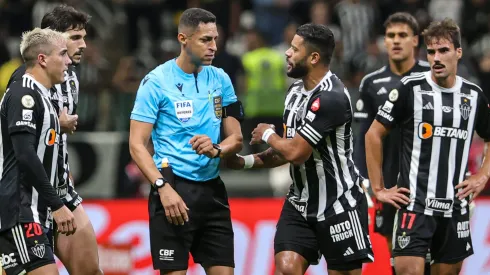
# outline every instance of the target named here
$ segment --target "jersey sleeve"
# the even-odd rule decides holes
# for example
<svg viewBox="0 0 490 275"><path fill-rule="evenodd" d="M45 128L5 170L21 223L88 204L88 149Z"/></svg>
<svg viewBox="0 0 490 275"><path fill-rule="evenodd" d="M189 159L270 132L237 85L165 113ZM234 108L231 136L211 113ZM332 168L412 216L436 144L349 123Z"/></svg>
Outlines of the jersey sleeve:
<svg viewBox="0 0 490 275"><path fill-rule="evenodd" d="M488 102L488 100L482 92L479 97L477 118L476 123L476 131L479 136L485 140L485 142L490 142L490 106Z"/></svg>
<svg viewBox="0 0 490 275"><path fill-rule="evenodd" d="M27 132L36 135L37 122L43 119L40 114L43 112L44 106L43 102L40 101L40 96L36 95L37 91L22 87L15 86L7 92L9 95L5 107L9 134L12 134L22 132Z"/></svg>
<svg viewBox="0 0 490 275"><path fill-rule="evenodd" d="M372 122L376 113L374 105L375 105L374 100L369 92L370 86L369 80L363 80L361 85L359 89L359 98L356 103L354 117L357 121L362 122L366 120L370 120Z"/></svg>
<svg viewBox="0 0 490 275"><path fill-rule="evenodd" d="M218 69L218 72L222 86L223 98L223 107L225 107L237 101L237 97L235 93L235 91L230 78L228 74L222 69Z"/></svg>
<svg viewBox="0 0 490 275"><path fill-rule="evenodd" d="M408 101L408 97L411 92L410 86L406 85L401 82L400 81L396 88L393 89L389 92L388 99L379 109L375 118L375 119L386 127L391 128L397 124L405 120L409 115L414 113L409 111L407 107Z"/></svg>
<svg viewBox="0 0 490 275"><path fill-rule="evenodd" d="M142 122L154 124L157 118L160 107L162 100L161 96L163 95L161 87L155 75L147 75L141 82L136 95L135 103L133 109L131 113L131 119Z"/></svg>
<svg viewBox="0 0 490 275"><path fill-rule="evenodd" d="M302 125L299 127L297 132L304 138L314 147L326 136L332 132L335 131L338 126L345 124L348 118L351 114L350 103L348 98L344 93L334 92L326 92L324 91L315 96L310 99L305 109L306 114L305 114Z"/></svg>

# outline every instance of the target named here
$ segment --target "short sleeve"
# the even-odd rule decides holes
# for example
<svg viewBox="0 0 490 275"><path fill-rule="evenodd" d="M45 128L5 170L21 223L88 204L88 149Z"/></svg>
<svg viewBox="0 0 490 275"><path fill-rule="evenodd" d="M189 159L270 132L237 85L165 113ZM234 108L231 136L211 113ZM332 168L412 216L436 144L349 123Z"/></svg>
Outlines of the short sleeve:
<svg viewBox="0 0 490 275"><path fill-rule="evenodd" d="M407 105L409 101L408 98L411 92L410 86L405 85L400 81L396 88L391 90L388 95L388 99L379 109L375 118L379 122L388 128L391 128L396 125L396 124L406 120L410 114L414 113L407 110Z"/></svg>
<svg viewBox="0 0 490 275"><path fill-rule="evenodd" d="M131 120L154 124L157 118L160 107L161 99L163 92L159 83L157 79L154 78L157 76L151 75L147 75L141 82L136 95L135 103L133 109L131 113Z"/></svg>
<svg viewBox="0 0 490 275"><path fill-rule="evenodd" d="M480 93L478 104L478 110L476 124L476 131L479 136L485 140L485 142L489 142L490 140L490 106L488 102L488 100L483 93Z"/></svg>
<svg viewBox="0 0 490 275"><path fill-rule="evenodd" d="M15 86L7 92L8 94L8 98L5 107L9 134L12 134L22 132L27 132L36 135L37 122L42 120L41 115L44 109L44 104L40 101L40 97L37 92L27 88L19 87Z"/></svg>
<svg viewBox="0 0 490 275"><path fill-rule="evenodd" d="M222 86L223 100L223 107L225 107L237 101L237 97L235 93L235 91L230 78L227 73L222 70L223 69L218 69L218 74L220 78Z"/></svg>
<svg viewBox="0 0 490 275"><path fill-rule="evenodd" d="M351 114L350 102L347 96L344 92L328 92L324 91L311 98L308 103L305 110L306 113L302 125L299 127L297 132L313 146L315 146L326 136L330 133L336 130L338 126L345 124Z"/></svg>

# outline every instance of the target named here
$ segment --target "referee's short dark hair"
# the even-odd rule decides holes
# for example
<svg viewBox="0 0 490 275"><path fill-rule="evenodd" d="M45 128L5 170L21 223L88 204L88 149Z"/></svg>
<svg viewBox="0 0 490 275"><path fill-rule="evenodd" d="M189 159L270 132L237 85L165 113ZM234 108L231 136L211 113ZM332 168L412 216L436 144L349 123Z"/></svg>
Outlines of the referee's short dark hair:
<svg viewBox="0 0 490 275"><path fill-rule="evenodd" d="M301 26L297 29L296 34L304 39L307 48L310 52L318 52L320 55L320 62L326 65L330 64L335 47L335 41L334 36L331 30L327 27L325 25L308 23Z"/></svg>
<svg viewBox="0 0 490 275"><path fill-rule="evenodd" d="M431 22L427 29L426 28L422 34L426 45L430 44L433 40L446 39L453 44L455 48L461 48L461 32L459 27L455 21L449 18L445 18L444 20L440 21L435 21Z"/></svg>
<svg viewBox="0 0 490 275"><path fill-rule="evenodd" d="M72 7L67 5L61 5L56 7L50 12L43 16L41 24L41 28L49 28L61 32L65 32L72 29L76 30L80 30L85 29L91 17L87 14Z"/></svg>
<svg viewBox="0 0 490 275"><path fill-rule="evenodd" d="M185 27L194 29L198 27L200 23L205 23L203 24L212 23L216 23L216 16L212 13L206 10L199 8L190 8L186 10L182 13L182 14L179 21L179 31L180 33L182 27Z"/></svg>
<svg viewBox="0 0 490 275"><path fill-rule="evenodd" d="M419 25L415 17L410 14L406 12L398 12L389 16L384 23L384 25L385 31L390 25L395 24L404 24L408 25L413 32L414 36L419 34Z"/></svg>

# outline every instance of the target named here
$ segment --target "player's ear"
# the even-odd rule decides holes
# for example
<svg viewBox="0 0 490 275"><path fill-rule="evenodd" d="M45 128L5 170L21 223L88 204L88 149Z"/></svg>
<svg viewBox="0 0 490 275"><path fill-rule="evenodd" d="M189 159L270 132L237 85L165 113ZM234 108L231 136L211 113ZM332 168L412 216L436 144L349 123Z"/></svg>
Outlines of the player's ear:
<svg viewBox="0 0 490 275"><path fill-rule="evenodd" d="M462 53L462 48L460 47L461 48L457 48L456 51L458 59L458 60L462 58L463 52Z"/></svg>
<svg viewBox="0 0 490 275"><path fill-rule="evenodd" d="M418 35L414 35L412 39L413 47L418 47L419 41L419 37Z"/></svg>
<svg viewBox="0 0 490 275"><path fill-rule="evenodd" d="M46 62L47 56L44 54L38 54L37 59L38 65L39 63L41 67L44 68L47 66L47 60Z"/></svg>
<svg viewBox="0 0 490 275"><path fill-rule="evenodd" d="M310 55L310 63L313 65L315 65L319 63L320 62L320 58L321 58L319 53L317 52L312 52Z"/></svg>

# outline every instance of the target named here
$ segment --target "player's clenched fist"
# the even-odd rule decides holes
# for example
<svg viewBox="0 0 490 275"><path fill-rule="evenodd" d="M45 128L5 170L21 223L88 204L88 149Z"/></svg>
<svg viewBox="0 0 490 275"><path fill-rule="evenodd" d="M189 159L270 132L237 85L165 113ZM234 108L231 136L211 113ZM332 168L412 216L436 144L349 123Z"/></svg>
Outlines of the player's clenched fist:
<svg viewBox="0 0 490 275"><path fill-rule="evenodd" d="M75 233L77 228L74 215L73 214L66 206L64 206L59 209L53 212L53 217L56 223L57 223L58 231L59 233L67 235L71 235Z"/></svg>
<svg viewBox="0 0 490 275"><path fill-rule="evenodd" d="M251 146L253 144L260 144L264 142L264 136L269 136L274 133L275 133L275 129L274 125L270 124L261 123L257 125L257 126L252 132L252 138L250 142Z"/></svg>

